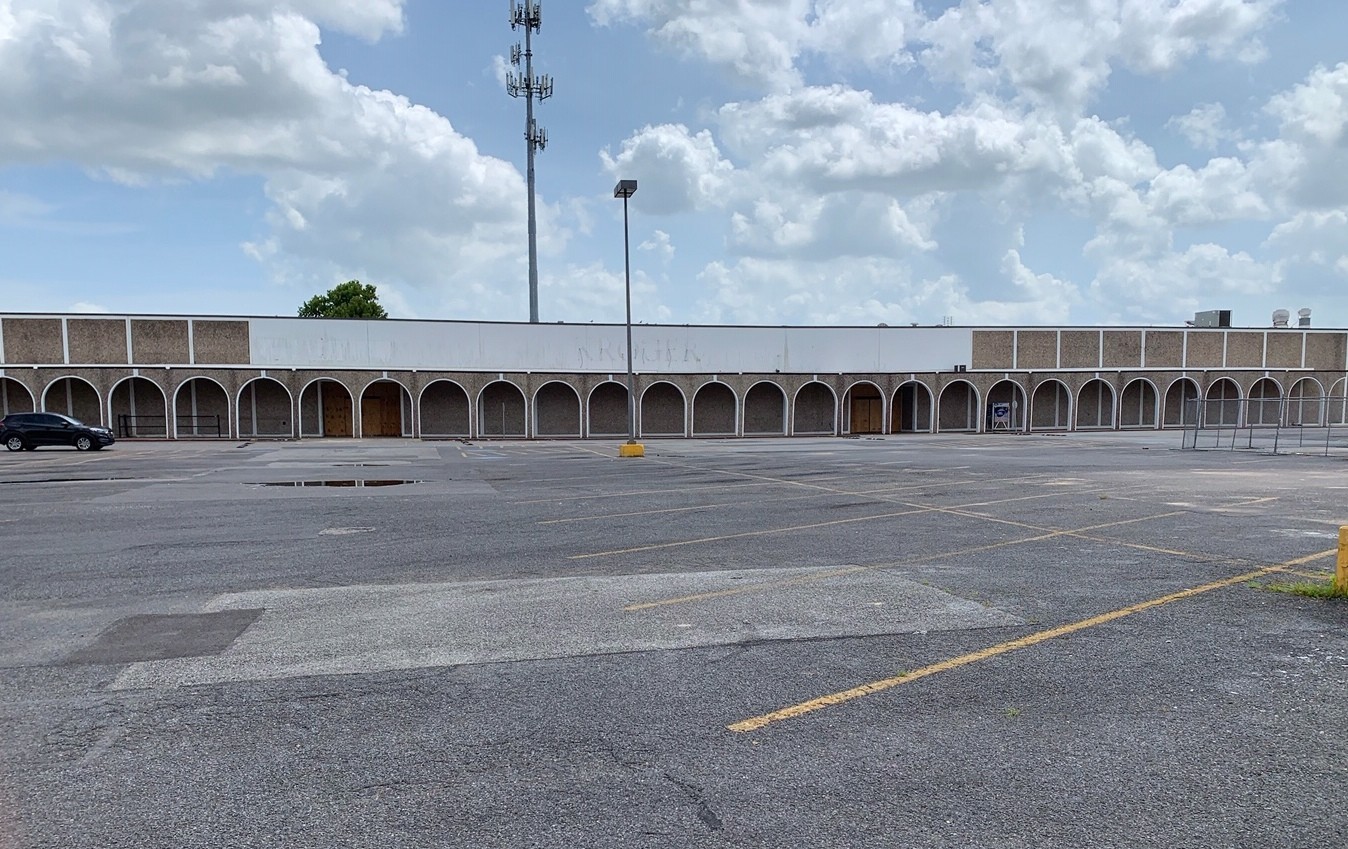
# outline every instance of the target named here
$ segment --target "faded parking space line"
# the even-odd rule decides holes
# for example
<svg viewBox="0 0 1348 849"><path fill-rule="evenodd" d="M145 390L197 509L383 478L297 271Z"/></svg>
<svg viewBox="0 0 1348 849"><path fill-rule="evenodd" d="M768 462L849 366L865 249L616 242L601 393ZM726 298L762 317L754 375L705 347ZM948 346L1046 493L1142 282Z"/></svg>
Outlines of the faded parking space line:
<svg viewBox="0 0 1348 849"><path fill-rule="evenodd" d="M1169 594L1065 625L1049 629L888 678L871 682L727 725L728 730L739 732L755 731L777 722L798 717L933 675L979 662L983 660L1101 625L1138 613L1211 591L1226 588L1338 554L1335 548Z"/></svg>
<svg viewBox="0 0 1348 849"><path fill-rule="evenodd" d="M1154 516L1137 518L1090 526L1076 530L1053 530L1039 535L898 560L875 564L844 567L828 573L826 577L892 568L898 566L911 565L988 551L1010 546L1032 543L1066 536L1090 539L1096 538L1081 536L1083 532L1172 516L1178 513L1167 513ZM780 582L762 582L724 590L628 605L624 610L630 612L757 592L787 585ZM1209 556L1186 552L1164 552L1203 560L1213 559ZM804 580L813 580L815 575L804 579L792 579L791 584ZM1115 542L1111 540L1098 540L1106 542Z"/></svg>
<svg viewBox="0 0 1348 849"><path fill-rule="evenodd" d="M942 508L899 502L911 509L889 513L766 529L647 545L575 555L571 555L568 559L573 560L586 559L730 540L770 535L907 516L932 512L964 515L973 518L986 518L973 514L959 514L956 508ZM970 507L1056 497L1059 493L1047 493L995 501L977 502L966 506ZM1178 511L1163 515L1177 515ZM1059 534L1067 532L1054 531ZM1019 525L1023 523L1007 523Z"/></svg>

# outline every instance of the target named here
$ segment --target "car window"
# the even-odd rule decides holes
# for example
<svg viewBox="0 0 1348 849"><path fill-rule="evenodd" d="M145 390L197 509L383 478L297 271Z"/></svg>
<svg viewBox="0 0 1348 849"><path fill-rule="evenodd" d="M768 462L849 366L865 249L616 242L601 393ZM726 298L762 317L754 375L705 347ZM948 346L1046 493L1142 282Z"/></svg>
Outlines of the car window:
<svg viewBox="0 0 1348 849"><path fill-rule="evenodd" d="M33 423L48 426L54 426L59 427L64 421L63 417L53 414L42 414L34 417Z"/></svg>

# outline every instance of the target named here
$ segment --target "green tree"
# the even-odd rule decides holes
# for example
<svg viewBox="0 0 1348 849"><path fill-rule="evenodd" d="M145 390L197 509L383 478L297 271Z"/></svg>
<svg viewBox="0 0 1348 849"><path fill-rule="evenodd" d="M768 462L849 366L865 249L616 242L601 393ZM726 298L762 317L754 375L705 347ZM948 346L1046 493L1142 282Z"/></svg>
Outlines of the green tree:
<svg viewBox="0 0 1348 849"><path fill-rule="evenodd" d="M298 310L298 317L360 318L387 319L387 313L383 306L379 303L375 287L370 284L362 284L357 280L351 280L335 287L325 294L316 295L304 303Z"/></svg>

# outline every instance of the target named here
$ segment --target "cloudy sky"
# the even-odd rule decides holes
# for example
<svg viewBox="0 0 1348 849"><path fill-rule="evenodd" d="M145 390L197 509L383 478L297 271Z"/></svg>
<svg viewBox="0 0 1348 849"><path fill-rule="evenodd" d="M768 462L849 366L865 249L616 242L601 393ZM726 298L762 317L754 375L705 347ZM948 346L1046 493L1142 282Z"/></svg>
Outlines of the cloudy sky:
<svg viewBox="0 0 1348 849"><path fill-rule="evenodd" d="M617 178L640 181L631 206L634 321L769 324L1179 324L1197 309L1232 308L1237 325L1267 325L1272 309L1313 307L1316 327L1348 324L1348 2L1325 0L545 0L534 70L555 77L555 96L537 109L550 143L537 160L542 321L623 320L622 204L611 197ZM306 297L352 277L375 284L395 317L528 320L524 106L503 91L513 33L503 0L0 0L0 310L290 315Z"/></svg>

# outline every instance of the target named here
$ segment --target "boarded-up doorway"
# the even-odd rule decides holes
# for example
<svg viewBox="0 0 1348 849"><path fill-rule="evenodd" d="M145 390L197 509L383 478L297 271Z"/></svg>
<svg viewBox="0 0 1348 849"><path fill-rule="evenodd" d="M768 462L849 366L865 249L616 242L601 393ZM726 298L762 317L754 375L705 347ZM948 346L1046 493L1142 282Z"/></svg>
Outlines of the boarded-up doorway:
<svg viewBox="0 0 1348 849"><path fill-rule="evenodd" d="M399 384L389 381L379 381L370 385L362 394L361 409L362 437L399 437L403 435L402 390Z"/></svg>
<svg viewBox="0 0 1348 849"><path fill-rule="evenodd" d="M332 381L323 381L319 385L322 402L323 436L351 438L354 433L351 398L349 392L339 384Z"/></svg>
<svg viewBox="0 0 1348 849"><path fill-rule="evenodd" d="M848 392L848 405L851 434L877 434L882 433L884 421L884 403L879 388L871 384L863 383L852 387Z"/></svg>

